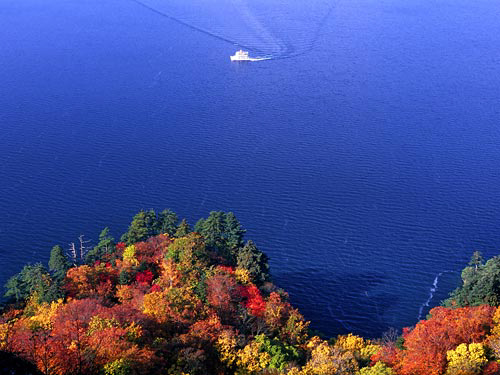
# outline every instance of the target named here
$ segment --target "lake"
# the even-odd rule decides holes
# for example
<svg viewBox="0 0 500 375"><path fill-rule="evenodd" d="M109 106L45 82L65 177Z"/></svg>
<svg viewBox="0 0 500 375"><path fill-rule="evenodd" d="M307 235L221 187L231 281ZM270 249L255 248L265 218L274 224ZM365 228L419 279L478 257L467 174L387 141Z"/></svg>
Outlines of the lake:
<svg viewBox="0 0 500 375"><path fill-rule="evenodd" d="M316 329L330 335L352 332L374 338L389 328L413 325L458 285L460 272L475 249L487 257L497 255L500 242L500 170L500 29L498 1L435 0L339 0L333 1L235 0L193 1L165 0L4 0L0 5L0 276L2 284L28 262L47 261L51 247L57 243L66 247L82 233L95 244L100 230L108 225L117 239L140 208L172 209L193 223L213 210L233 211L248 231L247 236L270 256L274 281L290 293L291 299ZM270 60L251 63L231 63L228 57L241 47Z"/></svg>

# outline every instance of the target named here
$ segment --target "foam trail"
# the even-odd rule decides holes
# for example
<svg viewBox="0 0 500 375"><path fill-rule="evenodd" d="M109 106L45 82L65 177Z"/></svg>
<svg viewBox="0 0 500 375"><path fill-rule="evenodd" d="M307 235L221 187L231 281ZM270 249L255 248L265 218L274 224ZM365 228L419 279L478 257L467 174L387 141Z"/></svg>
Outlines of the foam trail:
<svg viewBox="0 0 500 375"><path fill-rule="evenodd" d="M178 23L193 30L197 31L227 43L239 46L239 47L247 49L256 51L261 53L265 53L264 52L252 47L251 46L239 43L233 40L200 27L191 24L157 9L139 0L130 0L137 4L157 14L170 20Z"/></svg>
<svg viewBox="0 0 500 375"><path fill-rule="evenodd" d="M308 47L301 51L300 51L293 53L289 54L291 55L280 57L283 58L290 58L299 56L304 55L312 51L316 44L321 34L321 32L323 28L326 24L332 13L334 8L333 3L331 3L333 4L329 7L327 12L318 25L318 26L314 34L312 41Z"/></svg>
<svg viewBox="0 0 500 375"><path fill-rule="evenodd" d="M445 273L451 273L455 271L446 270L439 273L435 276L433 283L429 291L429 296L427 300L420 306L418 315L417 320L420 321L422 317L424 308L429 306L429 305L433 298L435 292L437 291L438 287L439 278Z"/></svg>
<svg viewBox="0 0 500 375"><path fill-rule="evenodd" d="M272 57L259 57L255 58L249 58L249 62L250 61L254 62L259 61L271 60L274 58Z"/></svg>
<svg viewBox="0 0 500 375"><path fill-rule="evenodd" d="M283 54L286 50L286 46L283 41L274 36L251 11L246 1L242 0L232 0L237 4L248 24L249 24L258 32L259 36L263 39L265 44L274 45L278 48L271 54L280 56L279 55ZM272 59L269 57L267 58L257 58L251 61L260 61Z"/></svg>
<svg viewBox="0 0 500 375"><path fill-rule="evenodd" d="M303 3L277 2L270 2L262 0L215 0L208 2L201 0L194 0L187 2L180 0L131 0L137 4L165 18L234 46L250 51L255 57L250 61L263 61L275 59L283 59L302 55L311 51L319 38L321 30L329 18L335 5L329 0L311 0L307 7Z"/></svg>

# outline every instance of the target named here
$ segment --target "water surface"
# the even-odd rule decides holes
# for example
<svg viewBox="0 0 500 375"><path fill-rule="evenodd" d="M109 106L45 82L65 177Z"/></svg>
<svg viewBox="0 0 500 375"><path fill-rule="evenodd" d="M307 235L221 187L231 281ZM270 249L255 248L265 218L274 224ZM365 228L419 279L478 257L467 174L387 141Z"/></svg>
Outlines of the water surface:
<svg viewBox="0 0 500 375"><path fill-rule="evenodd" d="M286 13L287 1L245 2L247 14L233 1L234 7L202 8L199 2L183 1L186 14L170 13L188 26L129 0L4 0L0 6L0 212L0 282L4 282L27 262L46 261L53 244L67 245L82 234L96 242L100 229L109 225L117 238L140 208L172 209L192 222L214 210L233 210L262 250L270 255L273 276L316 328L332 335L349 331L373 337L390 328L412 325L429 310L424 304L434 305L456 286L458 273L474 250L481 250L486 257L497 255L500 198L499 149L500 50L499 3L495 1L339 0L332 2L291 2ZM254 64L230 64L229 57L245 41L254 49L277 58ZM242 21L225 25L221 20L243 15ZM438 287L429 299L435 281Z"/></svg>

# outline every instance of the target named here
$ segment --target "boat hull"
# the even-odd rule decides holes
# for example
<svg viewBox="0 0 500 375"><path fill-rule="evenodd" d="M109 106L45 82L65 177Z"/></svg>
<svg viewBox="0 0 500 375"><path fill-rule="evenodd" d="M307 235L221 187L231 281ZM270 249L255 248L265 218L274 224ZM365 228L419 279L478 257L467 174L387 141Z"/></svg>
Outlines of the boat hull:
<svg viewBox="0 0 500 375"><path fill-rule="evenodd" d="M230 56L231 61L238 61L245 62L260 61L268 59L266 58L255 58L247 57L243 58L234 56Z"/></svg>
<svg viewBox="0 0 500 375"><path fill-rule="evenodd" d="M254 59L247 57L230 56L231 61L254 61Z"/></svg>

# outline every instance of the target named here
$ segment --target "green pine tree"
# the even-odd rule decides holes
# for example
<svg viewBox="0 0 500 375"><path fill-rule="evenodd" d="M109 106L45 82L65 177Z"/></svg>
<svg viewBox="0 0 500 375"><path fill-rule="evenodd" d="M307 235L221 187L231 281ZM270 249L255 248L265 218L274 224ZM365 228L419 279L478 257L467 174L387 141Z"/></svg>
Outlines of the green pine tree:
<svg viewBox="0 0 500 375"><path fill-rule="evenodd" d="M52 273L55 280L62 281L66 275L66 273L70 267L70 264L61 246L57 245L52 248L50 255L50 259L48 265L49 265L49 269Z"/></svg>
<svg viewBox="0 0 500 375"><path fill-rule="evenodd" d="M176 231L174 236L178 238L183 237L190 233L191 231L191 229L186 219L182 219Z"/></svg>
<svg viewBox="0 0 500 375"><path fill-rule="evenodd" d="M469 266L473 266L476 271L480 265L481 266L483 263L483 259L482 255L479 251L475 251L473 254L469 263Z"/></svg>
<svg viewBox="0 0 500 375"><path fill-rule="evenodd" d="M115 243L114 239L110 234L110 229L106 226L101 232L99 236L99 242L94 248L90 250L86 256L86 264L92 264L98 260L107 260L107 256L111 255L114 251L115 247Z"/></svg>
<svg viewBox="0 0 500 375"><path fill-rule="evenodd" d="M125 285L129 284L131 280L131 276L130 274L127 270L123 269L120 273L118 283L121 285Z"/></svg>
<svg viewBox="0 0 500 375"><path fill-rule="evenodd" d="M194 228L194 232L200 233L201 234L203 230L203 227L205 220L204 218L200 218L195 224Z"/></svg>
<svg viewBox="0 0 500 375"><path fill-rule="evenodd" d="M470 265L463 269L461 274L462 280L462 285L451 293L449 298L442 303L446 306L453 306L457 307L472 306L476 306L486 304L493 306L500 306L500 256L493 257L483 264L479 254L474 253Z"/></svg>
<svg viewBox="0 0 500 375"><path fill-rule="evenodd" d="M205 238L206 244L210 249L219 253L224 256L226 248L225 243L225 213L221 211L212 211L207 219L205 219L202 225L200 234Z"/></svg>
<svg viewBox="0 0 500 375"><path fill-rule="evenodd" d="M230 212L225 215L225 221L224 226L225 230L226 244L227 248L233 250L242 247L244 244L243 238L246 230L242 228L241 224L236 217L233 212Z"/></svg>
<svg viewBox="0 0 500 375"><path fill-rule="evenodd" d="M166 209L160 213L158 218L160 229L160 233L165 233L172 237L173 236L174 236L177 230L178 224L178 215L169 209Z"/></svg>
<svg viewBox="0 0 500 375"><path fill-rule="evenodd" d="M253 280L256 284L260 284L270 279L269 270L268 257L262 252L257 248L254 242L250 240L246 243L244 247L239 250L236 257L236 260L238 268L243 268L248 270Z"/></svg>
<svg viewBox="0 0 500 375"><path fill-rule="evenodd" d="M19 274L13 276L7 281L6 286L7 290L5 294L6 297L14 297L18 301L25 299L31 294L36 292L38 297L39 302L49 302L51 297L53 296L53 293L49 293L53 282L47 270L40 262L34 265L25 265Z"/></svg>
<svg viewBox="0 0 500 375"><path fill-rule="evenodd" d="M7 283L5 284L6 292L4 295L6 297L12 297L18 302L25 298L26 296L26 292L20 276L20 274L16 274L8 279Z"/></svg>
<svg viewBox="0 0 500 375"><path fill-rule="evenodd" d="M131 223L127 232L122 235L121 240L128 245L133 244L137 242L144 241L153 236L159 233L159 229L158 220L155 211L151 209L152 210L146 211L142 210L137 214L134 217Z"/></svg>

